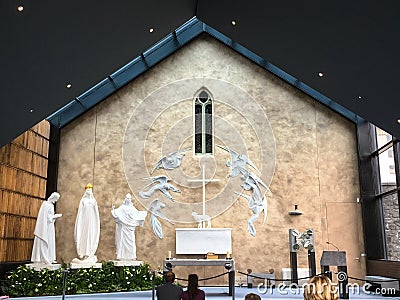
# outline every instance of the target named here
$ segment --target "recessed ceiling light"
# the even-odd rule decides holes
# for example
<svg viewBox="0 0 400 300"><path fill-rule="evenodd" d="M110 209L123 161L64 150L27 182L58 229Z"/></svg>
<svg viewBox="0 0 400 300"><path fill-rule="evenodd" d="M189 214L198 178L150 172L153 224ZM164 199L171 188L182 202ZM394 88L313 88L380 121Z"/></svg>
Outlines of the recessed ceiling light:
<svg viewBox="0 0 400 300"><path fill-rule="evenodd" d="M232 26L235 26L236 25L236 21L234 20L231 21Z"/></svg>
<svg viewBox="0 0 400 300"><path fill-rule="evenodd" d="M400 125L400 119L399 119L397 121Z"/></svg>
<svg viewBox="0 0 400 300"><path fill-rule="evenodd" d="M31 113L35 110L32 109L30 109L30 113Z"/></svg>
<svg viewBox="0 0 400 300"><path fill-rule="evenodd" d="M362 99L362 96L358 96L358 99Z"/></svg>
<svg viewBox="0 0 400 300"><path fill-rule="evenodd" d="M154 28L150 28L149 31L151 34L154 30Z"/></svg>
<svg viewBox="0 0 400 300"><path fill-rule="evenodd" d="M319 72L318 75L319 77L323 77L325 75L321 72Z"/></svg>
<svg viewBox="0 0 400 300"><path fill-rule="evenodd" d="M19 5L17 8L18 11L21 12L25 9L24 8L22 5Z"/></svg>
<svg viewBox="0 0 400 300"><path fill-rule="evenodd" d="M66 86L66 88L70 89L72 86L72 84L68 83Z"/></svg>

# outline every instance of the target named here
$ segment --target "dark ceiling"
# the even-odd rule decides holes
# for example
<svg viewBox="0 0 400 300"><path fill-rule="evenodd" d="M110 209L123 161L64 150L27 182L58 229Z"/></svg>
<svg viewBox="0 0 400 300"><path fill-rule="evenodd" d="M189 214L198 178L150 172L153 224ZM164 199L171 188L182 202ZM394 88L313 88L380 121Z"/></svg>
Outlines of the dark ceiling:
<svg viewBox="0 0 400 300"><path fill-rule="evenodd" d="M400 106L397 102L397 72L400 68L400 2L392 0L378 1L280 1L258 0L248 1L230 0L170 0L140 1L124 0L102 1L96 0L54 2L49 0L21 1L1 0L0 5L1 39L0 56L1 78L0 146L5 144L41 120L47 117L133 59L194 16L205 23L344 107L400 138ZM16 9L19 4L25 8L20 12ZM236 20L236 26L232 26L231 21ZM71 88L66 87L70 82Z"/></svg>

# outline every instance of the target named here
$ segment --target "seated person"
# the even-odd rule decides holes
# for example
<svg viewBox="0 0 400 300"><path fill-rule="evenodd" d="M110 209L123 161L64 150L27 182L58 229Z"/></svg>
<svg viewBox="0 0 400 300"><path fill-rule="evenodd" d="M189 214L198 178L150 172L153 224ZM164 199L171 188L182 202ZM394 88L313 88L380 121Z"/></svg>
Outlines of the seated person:
<svg viewBox="0 0 400 300"><path fill-rule="evenodd" d="M183 290L180 286L173 284L175 280L175 274L172 272L167 272L164 277L165 283L157 287L156 291L156 295L158 300L180 300L182 296Z"/></svg>
<svg viewBox="0 0 400 300"><path fill-rule="evenodd" d="M309 282L305 285L304 290L304 300L338 300L338 295L337 290L332 284L331 280L327 276L320 275L312 277Z"/></svg>
<svg viewBox="0 0 400 300"><path fill-rule="evenodd" d="M198 276L195 274L189 274L188 279L188 283L187 290L183 292L182 296L182 300L205 300L205 295L204 291L198 288Z"/></svg>

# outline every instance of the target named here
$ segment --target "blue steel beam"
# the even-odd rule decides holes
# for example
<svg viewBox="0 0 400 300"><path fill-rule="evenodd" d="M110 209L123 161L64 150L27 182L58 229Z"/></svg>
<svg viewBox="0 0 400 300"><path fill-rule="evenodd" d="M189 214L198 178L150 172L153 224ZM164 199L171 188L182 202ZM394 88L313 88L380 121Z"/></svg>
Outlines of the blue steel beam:
<svg viewBox="0 0 400 300"><path fill-rule="evenodd" d="M51 123L61 128L94 106L143 73L202 33L206 33L220 41L266 70L290 84L329 108L355 123L362 119L354 113L325 96L286 72L277 67L233 40L212 28L194 17L138 56L130 62L70 102L65 106L47 118Z"/></svg>

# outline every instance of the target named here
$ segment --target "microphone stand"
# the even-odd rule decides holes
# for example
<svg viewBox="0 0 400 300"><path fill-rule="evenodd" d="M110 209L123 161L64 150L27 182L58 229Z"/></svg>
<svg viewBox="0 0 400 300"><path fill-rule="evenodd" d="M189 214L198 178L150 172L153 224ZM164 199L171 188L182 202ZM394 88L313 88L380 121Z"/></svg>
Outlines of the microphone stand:
<svg viewBox="0 0 400 300"><path fill-rule="evenodd" d="M329 242L330 241L325 242L330 245L331 245L337 249L337 251L340 251L338 247L334 244Z"/></svg>

